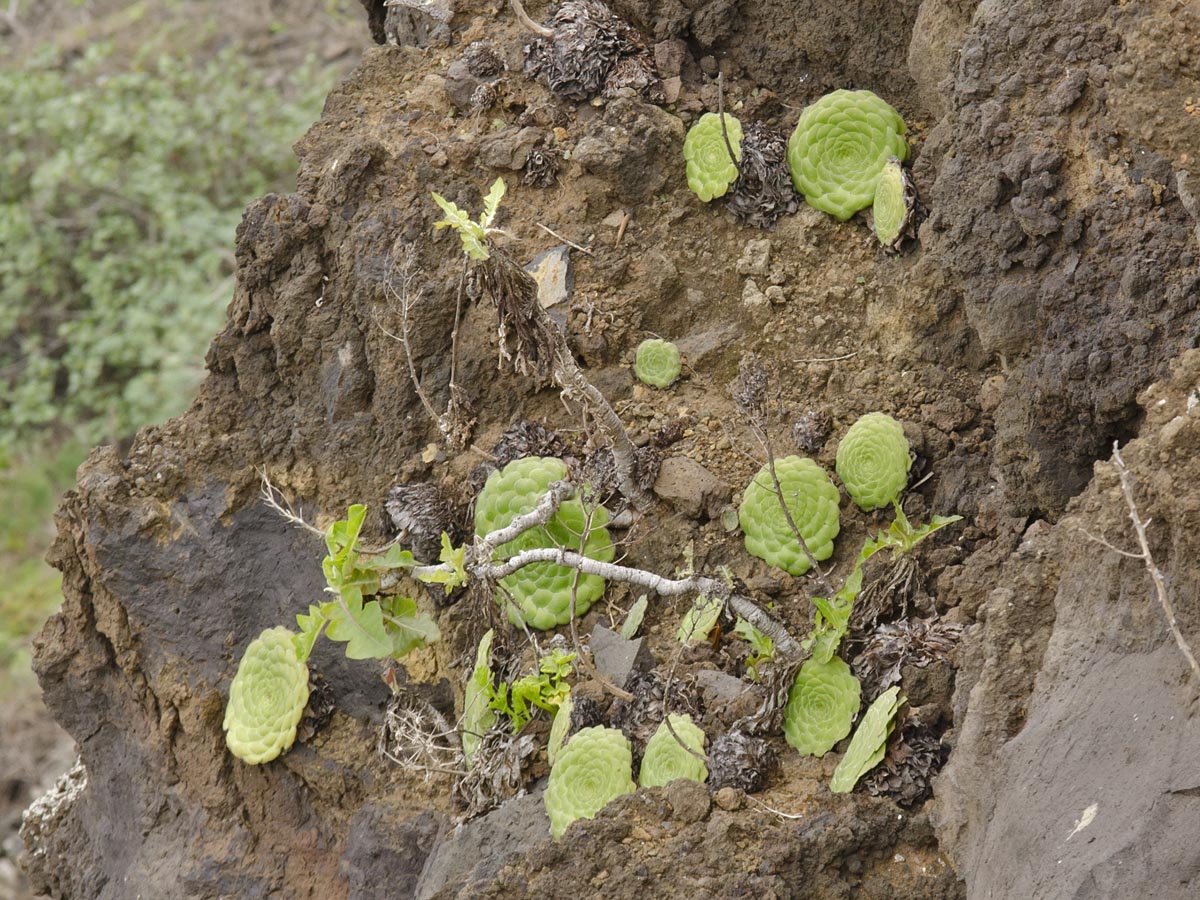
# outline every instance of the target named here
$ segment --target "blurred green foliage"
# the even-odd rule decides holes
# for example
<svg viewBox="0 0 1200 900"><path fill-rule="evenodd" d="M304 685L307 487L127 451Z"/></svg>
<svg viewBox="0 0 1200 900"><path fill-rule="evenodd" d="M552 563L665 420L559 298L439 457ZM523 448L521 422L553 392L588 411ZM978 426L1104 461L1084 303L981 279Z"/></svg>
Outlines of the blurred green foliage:
<svg viewBox="0 0 1200 900"><path fill-rule="evenodd" d="M123 438L139 427L183 411L203 376L203 357L232 295L234 233L245 205L264 192L289 189L296 166L290 146L316 118L335 74L313 63L287 72L282 86L232 46L203 62L183 51L161 56L152 40L140 56L122 56L100 43L77 55L48 50L17 66L0 64L0 330L0 567L0 680L26 662L28 637L60 602L59 575L42 561L53 537L52 513L89 445Z"/></svg>
<svg viewBox="0 0 1200 900"><path fill-rule="evenodd" d="M0 408L0 441L12 445L52 428L88 442L110 440L182 410L200 379L205 349L221 323L232 288L234 232L244 206L295 170L289 146L315 117L328 85L314 72L292 74L309 92L287 102L232 48L203 64L165 55L115 68L110 49L95 45L73 61L46 54L19 70L0 69L0 95L5 98L0 134L0 383L8 398Z"/></svg>

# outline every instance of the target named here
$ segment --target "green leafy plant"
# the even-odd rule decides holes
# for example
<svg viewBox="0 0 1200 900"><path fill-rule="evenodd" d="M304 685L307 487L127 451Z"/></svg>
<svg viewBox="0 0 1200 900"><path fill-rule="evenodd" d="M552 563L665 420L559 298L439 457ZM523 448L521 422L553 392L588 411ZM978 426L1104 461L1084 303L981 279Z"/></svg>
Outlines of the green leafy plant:
<svg viewBox="0 0 1200 900"><path fill-rule="evenodd" d="M884 413L872 412L861 417L850 427L838 446L835 468L849 495L862 510L869 511L887 505L896 500L907 485L912 460L909 445L900 423Z"/></svg>
<svg viewBox="0 0 1200 900"><path fill-rule="evenodd" d="M536 562L500 580L501 592L497 599L505 608L510 621L519 628L523 623L533 628L549 629L570 621L572 585L576 585L575 614L581 616L602 596L605 585L604 579L549 562ZM475 532L479 537L508 525L515 517L532 511L545 495L550 485L568 477L566 465L560 460L546 457L529 457L516 460L490 475L476 501ZM495 559L504 560L524 550L540 548L566 548L601 561L611 561L615 552L607 530L608 512L601 506L590 507L591 527L584 541L583 534L590 514L582 499L577 496L563 502L555 515L546 525L528 530L513 540L496 548Z"/></svg>
<svg viewBox="0 0 1200 900"><path fill-rule="evenodd" d="M704 642L716 626L723 608L721 598L699 595L684 615L677 633L677 639L684 644Z"/></svg>
<svg viewBox="0 0 1200 900"><path fill-rule="evenodd" d="M665 721L660 724L646 745L639 774L639 784L643 787L654 787L663 786L677 779L687 779L705 783L708 778L708 769L702 757L704 752L705 734L688 715L670 714L669 719L675 734L672 734Z"/></svg>
<svg viewBox="0 0 1200 900"><path fill-rule="evenodd" d="M670 387L678 378L681 370L680 353L675 344L661 339L648 339L641 342L636 350L634 371L639 380L646 384L660 388Z"/></svg>
<svg viewBox="0 0 1200 900"><path fill-rule="evenodd" d="M702 201L707 202L725 195L731 185L738 177L738 163L741 159L741 145L743 138L741 123L735 118L726 114L723 119L729 143L727 147L720 115L706 112L689 130L685 138L683 151L686 162L686 176L689 187ZM729 151L731 147L736 161L730 158Z"/></svg>
<svg viewBox="0 0 1200 900"><path fill-rule="evenodd" d="M490 702L493 692L490 656L495 632L490 628L482 637L478 646L473 670L464 690L463 712L460 731L465 763L468 769L473 767L474 758L484 734L492 728L498 717Z"/></svg>
<svg viewBox="0 0 1200 900"><path fill-rule="evenodd" d="M555 761L544 795L544 803L551 825L551 834L560 838L570 824L580 818L591 818L612 800L637 789L632 777L632 750L628 739L617 729L596 726L582 729L572 736Z"/></svg>
<svg viewBox="0 0 1200 900"><path fill-rule="evenodd" d="M844 221L873 202L879 177L888 159L894 157L903 162L908 154L904 122L895 109L869 90L837 90L824 96L804 110L788 143L787 158L796 189L804 195L809 204Z"/></svg>
<svg viewBox="0 0 1200 900"><path fill-rule="evenodd" d="M468 213L435 192L431 192L432 198L445 215L445 219L435 222L435 229L452 228L457 232L462 244L464 252L471 260L479 262L489 259L490 253L486 246L486 239L492 230L492 226L500 203L506 191L506 185L502 178L497 178L484 200L483 211L478 221L473 221Z"/></svg>
<svg viewBox="0 0 1200 900"><path fill-rule="evenodd" d="M823 662L811 658L801 667L792 684L784 714L784 732L788 743L802 754L820 756L826 753L839 741L849 734L860 705L860 684L844 661L835 656Z"/></svg>
<svg viewBox="0 0 1200 900"><path fill-rule="evenodd" d="M758 682L762 679L760 667L766 663L774 661L776 650L774 641L767 635L745 619L738 617L734 629L734 633L746 640L751 645L751 652L746 661L747 673L752 681Z"/></svg>
<svg viewBox="0 0 1200 900"><path fill-rule="evenodd" d="M892 157L886 163L880 175L872 207L872 228L881 245L888 251L897 251L905 237L913 231L913 219L916 203L916 193L912 181L899 159Z"/></svg>
<svg viewBox="0 0 1200 900"><path fill-rule="evenodd" d="M440 638L440 632L432 618L418 612L416 600L400 596L385 596L369 600L365 598L379 593L381 573L397 569L409 569L419 565L411 553L395 545L379 552L364 551L358 544L367 508L358 504L349 507L347 518L334 523L326 530L325 537L328 552L322 564L327 583L326 591L335 597L332 601L310 606L308 614L296 616L306 657L322 632L331 640L346 643L346 657L353 659L399 658ZM440 572L433 580L441 580Z"/></svg>
<svg viewBox="0 0 1200 900"><path fill-rule="evenodd" d="M840 529L839 493L826 472L811 459L791 456L776 460L775 469L783 497L797 529L817 561L829 558L833 551L833 541ZM801 575L808 571L811 564L799 545L784 513L768 467L764 466L755 476L745 492L739 510L739 521L744 532L746 549L752 554L794 575Z"/></svg>
<svg viewBox="0 0 1200 900"><path fill-rule="evenodd" d="M561 750L565 747L570 729L572 713L575 705L569 692L556 709L552 722L547 745L547 760L550 765L554 765Z"/></svg>
<svg viewBox="0 0 1200 900"><path fill-rule="evenodd" d="M273 760L291 747L309 697L309 671L306 663L307 655L297 634L284 627L266 629L246 647L231 685L223 725L227 746L233 755L249 764L256 765Z"/></svg>
<svg viewBox="0 0 1200 900"><path fill-rule="evenodd" d="M506 716L511 720L513 733L519 733L533 717L535 709L542 709L555 714L569 694L570 687L566 680L573 671L572 663L577 654L554 650L540 659L538 672L518 679L510 685L502 682L493 694L490 705L493 710Z"/></svg>
<svg viewBox="0 0 1200 900"><path fill-rule="evenodd" d="M899 694L899 686L894 686L876 698L864 715L843 757L832 776L830 790L835 793L847 793L853 790L859 779L882 761L885 755L887 741L894 728L896 714L904 700Z"/></svg>
<svg viewBox="0 0 1200 900"><path fill-rule="evenodd" d="M235 48L203 64L154 49L122 59L108 44L92 43L80 53L48 51L17 65L0 65L0 97L4 98L3 138L0 142L0 378L0 442L45 447L45 433L67 429L87 445L117 439L146 424L182 412L204 375L204 351L222 324L233 288L232 241L247 202L272 190L287 191L295 165L290 146L319 112L329 81L311 63L292 67L287 83L302 89L283 95Z"/></svg>

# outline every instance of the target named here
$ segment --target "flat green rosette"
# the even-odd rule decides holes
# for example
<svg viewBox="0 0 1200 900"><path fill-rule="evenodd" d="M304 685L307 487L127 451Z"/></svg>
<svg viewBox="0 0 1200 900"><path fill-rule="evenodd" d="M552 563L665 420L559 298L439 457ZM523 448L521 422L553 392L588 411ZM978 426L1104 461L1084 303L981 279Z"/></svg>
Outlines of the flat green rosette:
<svg viewBox="0 0 1200 900"><path fill-rule="evenodd" d="M706 112L689 130L685 138L683 151L686 162L686 176L689 187L704 203L723 196L738 176L738 166L729 158L729 148L732 148L735 157L740 163L743 132L740 122L730 115L725 114L725 129L729 143L728 148L722 130L720 115Z"/></svg>
<svg viewBox="0 0 1200 900"><path fill-rule="evenodd" d="M464 690L464 697L461 735L464 758L468 769L472 768L474 756L483 736L496 722L497 714L490 706L492 691L492 673L490 667L490 655L495 631L489 629L482 637L478 646L475 664L472 674Z"/></svg>
<svg viewBox="0 0 1200 900"><path fill-rule="evenodd" d="M636 351L634 367L635 376L645 384L660 388L670 387L679 377L681 369L680 353L676 345L668 341L657 339L648 339L641 342Z"/></svg>
<svg viewBox="0 0 1200 900"><path fill-rule="evenodd" d="M708 770L704 761L680 745L680 740L694 752L703 755L705 738L704 732L686 715L670 714L669 719L679 740L669 730L664 720L646 744L639 775L639 784L643 787L659 787L679 779L688 779L704 783L708 778Z"/></svg>
<svg viewBox="0 0 1200 900"><path fill-rule="evenodd" d="M847 793L853 790L859 779L882 761L885 755L887 741L894 727L896 713L905 700L899 697L899 686L894 686L876 698L864 715L843 757L832 776L830 790L836 793Z"/></svg>
<svg viewBox="0 0 1200 900"><path fill-rule="evenodd" d="M574 703L569 693L566 698L559 706L553 718L547 744L547 760L550 765L554 766L559 755L566 744L568 736Z"/></svg>
<svg viewBox="0 0 1200 900"><path fill-rule="evenodd" d="M480 537L508 525L515 517L532 511L542 499L552 483L568 478L568 469L562 461L554 458L528 457L511 462L501 470L491 473L476 501L475 534ZM571 588L576 576L575 570L552 563L538 562L525 567L500 581L500 587L512 597L512 604L500 593L497 598L506 608L510 622L520 628L522 618L529 627L545 630L570 621ZM515 539L497 548L496 559L503 560L527 549L564 547L600 561L612 561L615 551L607 530L608 512L602 507L596 507L591 519L591 529L584 547L581 540L587 517L582 501L575 497L563 502L555 516L544 526L528 530ZM579 574L575 612L580 617L603 594L605 583L603 577Z"/></svg>
<svg viewBox="0 0 1200 900"><path fill-rule="evenodd" d="M879 177L889 157L904 161L908 155L905 124L897 111L875 94L866 90L837 90L824 96L804 110L788 143L787 158L796 189L804 195L809 204L844 221L873 202Z"/></svg>
<svg viewBox="0 0 1200 900"><path fill-rule="evenodd" d="M234 756L252 765L271 761L290 748L295 740L297 728L309 698L309 670L299 651L296 633L284 627L266 629L246 647L232 682L223 723L228 748Z"/></svg>
<svg viewBox="0 0 1200 900"><path fill-rule="evenodd" d="M810 659L801 667L791 687L784 715L784 732L788 743L803 755L822 756L849 733L861 702L860 684L846 663L835 655L825 663Z"/></svg>
<svg viewBox="0 0 1200 900"><path fill-rule="evenodd" d="M775 468L785 502L796 526L816 560L825 560L833 554L833 541L840 529L839 493L826 472L813 460L796 456L789 456L776 460ZM763 466L746 489L738 514L748 552L794 575L803 575L810 567L810 563L800 547L783 511L768 468Z"/></svg>
<svg viewBox="0 0 1200 900"><path fill-rule="evenodd" d="M865 512L889 505L898 498L908 484L908 474L912 461L909 445L900 422L883 413L873 412L860 417L848 430L837 448L835 469L852 500Z"/></svg>
<svg viewBox="0 0 1200 900"><path fill-rule="evenodd" d="M612 800L637 789L632 777L632 751L628 739L618 730L601 726L583 728L572 736L552 767L543 801L551 824L551 834L560 838L570 824L580 818L591 818Z"/></svg>
<svg viewBox="0 0 1200 900"><path fill-rule="evenodd" d="M911 179L899 159L892 157L886 163L880 175L872 207L872 228L881 245L888 251L897 252L904 238L912 232L914 211L916 203L916 192Z"/></svg>

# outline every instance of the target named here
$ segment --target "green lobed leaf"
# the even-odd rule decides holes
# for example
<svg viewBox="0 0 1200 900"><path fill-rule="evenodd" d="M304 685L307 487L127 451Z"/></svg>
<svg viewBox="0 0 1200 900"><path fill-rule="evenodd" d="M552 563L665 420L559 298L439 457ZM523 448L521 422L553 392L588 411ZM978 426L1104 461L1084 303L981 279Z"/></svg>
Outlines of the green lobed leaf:
<svg viewBox="0 0 1200 900"><path fill-rule="evenodd" d="M322 606L310 605L308 614L298 614L296 618L301 632L296 638L298 655L301 660L306 660L311 654L314 645L328 621L325 609L331 604L323 604Z"/></svg>
<svg viewBox="0 0 1200 900"><path fill-rule="evenodd" d="M260 764L273 760L292 746L309 696L309 670L298 649L296 633L287 628L275 627L264 631L246 647L231 685L223 723L227 746L233 755L250 764Z"/></svg>
<svg viewBox="0 0 1200 900"><path fill-rule="evenodd" d="M560 838L570 824L580 818L591 818L612 800L637 789L632 777L632 750L628 739L619 730L598 726L582 729L571 737L556 759L543 797L545 808L551 823L551 833L556 838Z"/></svg>
<svg viewBox="0 0 1200 900"><path fill-rule="evenodd" d="M411 598L399 596L385 597L379 601L383 615L384 624L391 641L391 655L398 659L414 650L422 648L440 639L440 630L434 620L427 615L419 613L416 601Z"/></svg>
<svg viewBox="0 0 1200 900"><path fill-rule="evenodd" d="M907 159L908 153L904 122L896 110L872 92L865 90L837 90L824 96L804 110L788 142L787 159L796 189L804 195L809 204L844 221L873 202L880 174L889 158Z"/></svg>
<svg viewBox="0 0 1200 900"><path fill-rule="evenodd" d="M836 456L836 470L852 500L865 512L891 504L897 500L907 485L908 473L912 463L909 444L899 421L881 412L873 412L860 417L850 428L839 444Z"/></svg>
<svg viewBox="0 0 1200 900"><path fill-rule="evenodd" d="M646 745L639 774L639 784L643 787L659 787L679 779L707 782L709 772L704 760L695 755L704 753L705 734L688 715L672 714L668 717L676 735L672 734L665 721L660 724Z"/></svg>
<svg viewBox="0 0 1200 900"><path fill-rule="evenodd" d="M635 355L634 372L638 379L648 385L660 388L670 387L679 377L681 370L680 354L676 344L660 339L648 339L640 342Z"/></svg>
<svg viewBox="0 0 1200 900"><path fill-rule="evenodd" d="M846 663L835 656L824 662L808 659L800 669L790 690L784 716L784 733L789 744L804 755L822 756L849 733L860 706L860 684Z"/></svg>
<svg viewBox="0 0 1200 900"><path fill-rule="evenodd" d="M435 192L431 192L433 199L445 214L446 218L435 223L435 229L450 227L457 232L466 255L472 260L481 261L488 259L490 254L484 243L486 237L485 226L471 220L469 214L462 210L455 204Z"/></svg>
<svg viewBox="0 0 1200 900"><path fill-rule="evenodd" d="M491 187L484 201L480 224L485 231L490 228L495 219L501 201L506 191L506 185L503 179L498 177Z"/></svg>
<svg viewBox="0 0 1200 900"><path fill-rule="evenodd" d="M721 115L706 112L689 130L685 138L683 150L686 163L686 176L689 187L702 201L708 202L725 194L738 176L738 165L728 156L731 147L736 160L740 163L743 132L741 124L735 117L725 114L723 135ZM728 137L728 146L725 140L725 133Z"/></svg>
<svg viewBox="0 0 1200 900"><path fill-rule="evenodd" d="M569 693L570 687L566 680L573 670L572 664L576 654L555 650L540 659L538 673L524 676L510 684L502 683L492 696L490 703L492 709L507 716L511 720L513 732L518 734L532 718L535 707L555 713Z"/></svg>
<svg viewBox="0 0 1200 900"><path fill-rule="evenodd" d="M864 715L842 759L835 770L829 789L836 793L847 793L853 790L860 778L881 762L885 754L887 741L894 727L896 713L905 700L899 696L899 686L894 686L876 698Z"/></svg>
<svg viewBox="0 0 1200 900"><path fill-rule="evenodd" d="M746 659L747 672L752 681L759 682L761 677L760 666L774 660L776 651L775 643L770 637L748 621L738 616L734 629L734 633L746 640L751 646L751 653Z"/></svg>
<svg viewBox="0 0 1200 900"><path fill-rule="evenodd" d="M840 529L839 493L826 472L813 460L796 456L789 456L776 460L775 467L783 496L796 526L817 561L827 559L833 554L833 541ZM768 469L765 465L756 475L745 491L739 510L739 521L743 530L746 548L752 554L794 575L803 575L811 565L798 543L784 513Z"/></svg>
<svg viewBox="0 0 1200 900"><path fill-rule="evenodd" d="M361 594L354 592L340 594L339 601L331 605L326 634L330 640L346 643L346 657L353 660L386 658L393 654L393 644L384 626L383 612L378 601L373 600L364 603Z"/></svg>
<svg viewBox="0 0 1200 900"><path fill-rule="evenodd" d="M465 568L466 546L454 548L448 535L444 531L441 536L441 550L439 558L439 562L450 565L451 571L438 569L418 576L422 582L443 584L446 595L456 588L466 583L468 577Z"/></svg>

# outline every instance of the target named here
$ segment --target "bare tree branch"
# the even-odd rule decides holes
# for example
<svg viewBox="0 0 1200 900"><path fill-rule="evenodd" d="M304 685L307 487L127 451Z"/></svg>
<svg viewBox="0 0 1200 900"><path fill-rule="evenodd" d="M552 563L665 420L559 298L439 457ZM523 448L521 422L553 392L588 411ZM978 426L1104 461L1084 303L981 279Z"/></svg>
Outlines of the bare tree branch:
<svg viewBox="0 0 1200 900"><path fill-rule="evenodd" d="M1178 627L1175 611L1170 600L1164 577L1154 561L1149 544L1146 530L1149 520L1142 520L1133 493L1133 478L1120 453L1118 442L1114 441L1113 450L1114 463L1119 475L1121 487L1141 550L1140 556L1144 563L1154 585L1158 600L1164 612L1170 630L1179 649L1187 661L1196 677L1200 680L1200 666L1189 644Z"/></svg>

